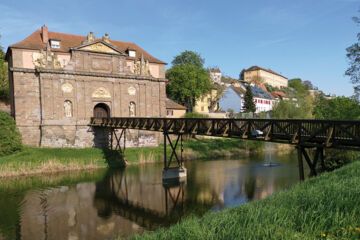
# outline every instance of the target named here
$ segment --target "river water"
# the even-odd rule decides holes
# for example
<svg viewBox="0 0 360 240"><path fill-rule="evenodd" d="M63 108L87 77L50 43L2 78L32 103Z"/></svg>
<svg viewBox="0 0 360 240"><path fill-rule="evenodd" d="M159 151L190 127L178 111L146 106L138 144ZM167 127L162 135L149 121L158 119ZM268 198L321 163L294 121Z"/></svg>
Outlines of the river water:
<svg viewBox="0 0 360 240"><path fill-rule="evenodd" d="M244 156L237 159L215 160L195 160L184 163L188 171L186 183L164 187L161 178L162 164L131 166L123 170L113 171L102 169L90 172L76 172L47 176L40 176L6 180L0 181L0 240L9 239L56 240L65 239L72 240L113 239L117 236L127 237L137 233L154 230L161 226L165 227L175 223L185 216L192 215L200 216L209 211L216 211L229 207L244 204L252 200L264 198L278 191L289 187L299 180L296 156L292 155L285 155L279 156L272 152L271 160L282 164L275 167L264 167L261 163L268 161L268 157L261 155Z"/></svg>

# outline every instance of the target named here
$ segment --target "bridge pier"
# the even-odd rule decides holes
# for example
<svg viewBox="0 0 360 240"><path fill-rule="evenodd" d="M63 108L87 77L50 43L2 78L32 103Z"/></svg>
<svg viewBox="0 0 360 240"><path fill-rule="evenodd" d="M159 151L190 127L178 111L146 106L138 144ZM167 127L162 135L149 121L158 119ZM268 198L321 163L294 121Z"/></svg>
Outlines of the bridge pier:
<svg viewBox="0 0 360 240"><path fill-rule="evenodd" d="M295 148L297 148L298 154L299 174L300 180L303 181L305 177L304 176L303 157L303 155L310 169L310 176L316 176L317 174L316 167L319 160L320 158L322 170L326 169L325 168L324 163L324 147L320 146L316 147L315 154L313 159L312 161L310 157L306 149L306 148L310 149L314 147L307 147L300 145L299 145Z"/></svg>
<svg viewBox="0 0 360 240"><path fill-rule="evenodd" d="M109 144L110 150L120 151L119 152L122 157L122 161L123 159L126 163L126 154L125 156L126 150L126 129L121 129L120 134L119 136L116 132L116 129L112 128L110 128L110 142ZM121 147L121 142L123 139L123 144Z"/></svg>
<svg viewBox="0 0 360 240"><path fill-rule="evenodd" d="M166 184L170 182L182 182L186 181L187 171L185 167L183 165L183 134L178 134L177 137L176 141L174 145L167 131L163 131L164 139L164 168L162 172L162 177L164 184ZM167 153L167 142L168 142L171 149L171 154L169 159L168 160ZM177 152L175 152L179 142L180 140L180 157L179 157ZM174 157L175 157L176 161L176 165L171 165Z"/></svg>

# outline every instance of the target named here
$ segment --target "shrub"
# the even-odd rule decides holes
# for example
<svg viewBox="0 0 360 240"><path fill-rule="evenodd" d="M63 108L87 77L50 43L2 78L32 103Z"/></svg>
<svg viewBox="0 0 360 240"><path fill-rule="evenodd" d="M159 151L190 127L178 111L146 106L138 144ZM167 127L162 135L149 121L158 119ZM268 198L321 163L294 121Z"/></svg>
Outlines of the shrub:
<svg viewBox="0 0 360 240"><path fill-rule="evenodd" d="M3 156L8 155L17 151L20 151L22 148L21 136L17 128L16 127L14 119L7 113L3 111L0 111L0 156Z"/></svg>
<svg viewBox="0 0 360 240"><path fill-rule="evenodd" d="M186 112L185 118L209 118L208 115L204 114L202 114L194 112L188 112L187 114Z"/></svg>

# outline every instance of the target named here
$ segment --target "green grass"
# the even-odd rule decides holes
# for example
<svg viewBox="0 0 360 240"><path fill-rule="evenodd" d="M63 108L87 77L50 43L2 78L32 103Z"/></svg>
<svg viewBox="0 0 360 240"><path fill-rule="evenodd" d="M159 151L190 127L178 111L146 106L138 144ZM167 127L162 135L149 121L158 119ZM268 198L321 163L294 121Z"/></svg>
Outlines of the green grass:
<svg viewBox="0 0 360 240"><path fill-rule="evenodd" d="M0 177L24 175L44 173L52 173L62 171L88 169L103 167L117 168L124 166L121 155L117 152L104 149L90 148L81 149L67 148L47 148L25 147L22 151L8 156L0 157ZM253 151L257 151L262 148L263 142L244 141L236 139L193 139L184 141L184 156L188 159L213 158L235 155L244 150ZM130 148L126 149L126 160L131 164L163 162L163 144L155 147ZM169 146L166 153L171 154L171 150Z"/></svg>
<svg viewBox="0 0 360 240"><path fill-rule="evenodd" d="M141 236L135 236L131 239L227 239L342 239L360 239L360 161L356 161L330 173L326 173L298 184L289 190L279 192L265 199L251 202L247 204L218 212L209 212L200 218L194 217L187 218L181 222L167 229L160 229L154 233L148 233Z"/></svg>

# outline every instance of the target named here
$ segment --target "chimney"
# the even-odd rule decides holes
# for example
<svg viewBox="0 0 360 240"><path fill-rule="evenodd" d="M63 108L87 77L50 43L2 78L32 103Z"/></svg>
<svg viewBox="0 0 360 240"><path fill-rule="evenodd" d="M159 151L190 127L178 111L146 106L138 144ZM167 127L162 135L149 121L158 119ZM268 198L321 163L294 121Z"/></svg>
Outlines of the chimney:
<svg viewBox="0 0 360 240"><path fill-rule="evenodd" d="M41 29L42 41L43 43L47 43L49 39L48 36L48 30L47 26L43 25Z"/></svg>

